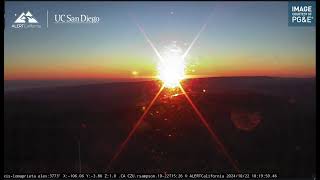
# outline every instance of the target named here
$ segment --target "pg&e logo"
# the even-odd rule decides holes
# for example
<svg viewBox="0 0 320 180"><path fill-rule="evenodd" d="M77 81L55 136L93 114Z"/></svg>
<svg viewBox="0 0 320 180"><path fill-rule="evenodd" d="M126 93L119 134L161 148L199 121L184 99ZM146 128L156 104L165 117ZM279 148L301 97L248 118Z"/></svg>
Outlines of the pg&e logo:
<svg viewBox="0 0 320 180"><path fill-rule="evenodd" d="M316 16L316 2L314 1L289 1L288 4L288 25L291 26L315 26Z"/></svg>

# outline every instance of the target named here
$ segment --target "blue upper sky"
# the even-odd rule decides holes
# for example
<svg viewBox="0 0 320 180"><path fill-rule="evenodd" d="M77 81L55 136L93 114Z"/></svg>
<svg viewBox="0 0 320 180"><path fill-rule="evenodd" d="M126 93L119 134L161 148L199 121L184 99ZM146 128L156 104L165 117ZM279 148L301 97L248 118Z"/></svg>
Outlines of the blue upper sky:
<svg viewBox="0 0 320 180"><path fill-rule="evenodd" d="M93 69L103 67L105 71L118 71L122 75L133 70L144 71L146 76L151 73L156 60L154 53L145 40L129 14L133 14L159 49L169 42L176 41L184 48L191 42L209 15L213 13L207 27L203 32L195 45L190 52L190 64L198 62L197 73L201 75L218 73L226 69L235 69L230 66L237 66L245 71L257 71L257 67L283 68L289 72L292 68L293 75L298 72L298 67L305 68L312 76L315 63L315 27L288 27L287 2L281 2L5 2L5 9L6 26L4 39L5 43L5 78L13 77L18 78L24 74L31 71L35 74L43 74L44 69L55 74L63 70L72 71L76 74L87 67ZM61 13L77 15L84 14L101 17L99 24L53 24L53 15ZM20 13L29 9L43 27L39 29L18 29L9 28ZM49 26L46 28L46 14L48 10L49 16Z"/></svg>

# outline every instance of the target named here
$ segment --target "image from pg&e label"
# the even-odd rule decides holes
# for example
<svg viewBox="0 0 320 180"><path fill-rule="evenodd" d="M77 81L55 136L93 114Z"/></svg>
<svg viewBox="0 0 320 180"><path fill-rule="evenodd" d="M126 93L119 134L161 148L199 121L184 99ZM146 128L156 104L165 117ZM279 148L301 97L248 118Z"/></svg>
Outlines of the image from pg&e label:
<svg viewBox="0 0 320 180"><path fill-rule="evenodd" d="M289 1L288 4L288 26L315 26L316 18L316 1Z"/></svg>

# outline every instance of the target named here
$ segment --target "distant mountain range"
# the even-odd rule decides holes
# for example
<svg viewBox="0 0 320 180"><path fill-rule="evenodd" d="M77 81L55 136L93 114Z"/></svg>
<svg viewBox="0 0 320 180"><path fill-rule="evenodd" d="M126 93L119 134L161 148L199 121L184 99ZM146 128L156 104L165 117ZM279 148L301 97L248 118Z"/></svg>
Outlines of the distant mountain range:
<svg viewBox="0 0 320 180"><path fill-rule="evenodd" d="M141 78L133 78L131 79L90 79L68 80L4 80L4 92L17 91L31 89L45 88L56 87L77 86L81 85L100 84L108 83L127 82L151 81L153 79ZM202 79L208 79L216 81L227 80L232 84L237 83L245 84L249 83L255 83L268 80L273 80L277 79L286 80L291 80L304 79L315 80L315 78L313 77L302 78L298 77L281 77L261 76L236 76L232 77L211 77L193 78L189 78L193 80Z"/></svg>

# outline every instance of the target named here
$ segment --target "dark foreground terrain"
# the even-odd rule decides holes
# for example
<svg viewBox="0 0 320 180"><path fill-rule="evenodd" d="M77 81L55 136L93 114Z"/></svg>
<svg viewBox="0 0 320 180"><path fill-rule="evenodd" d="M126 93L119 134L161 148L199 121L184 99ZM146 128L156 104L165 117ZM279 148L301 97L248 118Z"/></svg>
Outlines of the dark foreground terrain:
<svg viewBox="0 0 320 180"><path fill-rule="evenodd" d="M55 87L6 92L4 98L4 173L59 172L79 172L79 159L81 159L81 172L234 172L231 166L220 151L184 96L180 91L164 90L150 110L144 121L135 133L121 154L112 164L111 169L107 169L110 160L159 89L159 82L133 82L129 83L112 83L66 87ZM294 78L244 77L238 78L212 78L188 80L183 82L183 86L222 141L233 158L239 165L242 172L271 173L279 173L279 177L312 177L315 173L315 79L311 78L301 79Z"/></svg>

